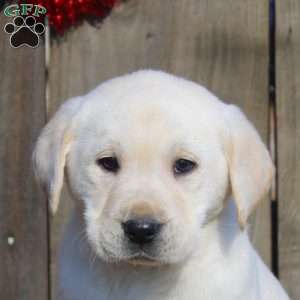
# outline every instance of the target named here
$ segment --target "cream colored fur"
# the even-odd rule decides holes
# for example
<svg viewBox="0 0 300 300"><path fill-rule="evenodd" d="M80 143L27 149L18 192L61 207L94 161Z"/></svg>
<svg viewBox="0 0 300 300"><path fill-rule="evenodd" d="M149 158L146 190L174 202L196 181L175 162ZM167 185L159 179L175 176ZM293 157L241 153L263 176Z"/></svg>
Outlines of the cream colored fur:
<svg viewBox="0 0 300 300"><path fill-rule="evenodd" d="M251 246L245 227L250 214L269 189L274 170L269 154L254 128L238 108L222 102L206 89L192 82L158 71L145 70L107 81L88 94L68 101L61 107L39 137L34 154L34 163L37 177L47 189L51 208L54 213L57 209L65 172L76 205L61 245L59 264L59 287L56 300L226 300L287 300L288 296ZM143 251L144 259L140 258L141 250L126 240L121 224L132 215L150 215L165 224L155 244L147 245ZM196 161L197 167L188 174L175 176L172 167L175 160L181 158ZM115 174L104 170L96 163L97 159L106 156L116 156L120 163L120 171Z"/></svg>

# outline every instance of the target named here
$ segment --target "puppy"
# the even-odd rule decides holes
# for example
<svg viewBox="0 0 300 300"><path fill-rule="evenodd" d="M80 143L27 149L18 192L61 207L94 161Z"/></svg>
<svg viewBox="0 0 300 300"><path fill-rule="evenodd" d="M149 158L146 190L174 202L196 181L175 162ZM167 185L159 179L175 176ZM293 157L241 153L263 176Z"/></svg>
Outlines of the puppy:
<svg viewBox="0 0 300 300"><path fill-rule="evenodd" d="M48 192L51 210L54 214L57 209L65 174L76 205L61 246L59 264L59 286L56 300L248 300L287 300L288 296L251 246L245 229L248 217L268 190L274 173L273 165L267 150L254 128L238 108L220 101L206 89L192 82L158 71L145 70L107 81L85 96L72 99L63 104L39 136L33 158L36 174Z"/></svg>

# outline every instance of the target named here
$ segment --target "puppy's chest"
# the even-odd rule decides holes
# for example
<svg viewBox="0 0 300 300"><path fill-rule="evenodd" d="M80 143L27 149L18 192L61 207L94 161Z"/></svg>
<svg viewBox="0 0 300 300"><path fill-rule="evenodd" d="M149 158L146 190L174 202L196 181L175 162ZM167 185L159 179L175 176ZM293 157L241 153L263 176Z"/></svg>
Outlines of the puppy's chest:
<svg viewBox="0 0 300 300"><path fill-rule="evenodd" d="M211 289L199 287L197 288L177 288L173 285L173 289L168 291L162 286L158 286L154 287L145 285L141 286L137 285L125 286L122 284L103 287L102 283L96 290L94 286L92 287L88 287L78 286L72 289L73 290L64 291L64 297L58 298L56 300L142 300L140 299L147 300L222 300L226 299L235 300L255 300L259 299L250 291L241 294L233 291L235 287L231 287L231 291L228 289L221 290L217 288Z"/></svg>
<svg viewBox="0 0 300 300"><path fill-rule="evenodd" d="M113 279L104 278L97 282L92 279L86 280L87 278L77 282L64 282L58 294L57 300L142 300L151 300L156 299L167 300L176 299L180 300L185 298L175 296L175 290L170 290L162 284L153 284L153 282L149 282L142 280L138 283L130 278L124 278L120 282L117 278ZM188 299L192 300L194 299L190 298Z"/></svg>
<svg viewBox="0 0 300 300"><path fill-rule="evenodd" d="M105 272L101 272L95 276L91 272L78 276L76 282L67 282L66 277L63 283L61 293L65 295L57 300L146 300L222 300L226 299L235 300L255 300L260 299L254 294L255 287L247 289L240 289L240 284L237 279L235 283L228 284L228 282L217 282L212 280L213 274L206 273L203 277L195 271L194 276L188 278L177 278L175 273L162 276L156 276L153 274L147 275L137 272L133 274L121 272L111 276Z"/></svg>

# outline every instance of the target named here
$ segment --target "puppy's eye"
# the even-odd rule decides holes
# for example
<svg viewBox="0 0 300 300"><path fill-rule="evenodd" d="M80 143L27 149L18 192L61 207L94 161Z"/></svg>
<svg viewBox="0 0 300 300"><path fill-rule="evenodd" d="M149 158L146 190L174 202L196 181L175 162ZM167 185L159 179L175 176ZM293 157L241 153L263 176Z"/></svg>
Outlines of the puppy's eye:
<svg viewBox="0 0 300 300"><path fill-rule="evenodd" d="M97 164L102 167L105 171L116 173L120 168L119 163L116 157L104 157L96 160Z"/></svg>
<svg viewBox="0 0 300 300"><path fill-rule="evenodd" d="M175 175L187 174L188 173L192 171L197 165L195 162L185 159L181 159L183 158L176 160L174 164L173 168Z"/></svg>

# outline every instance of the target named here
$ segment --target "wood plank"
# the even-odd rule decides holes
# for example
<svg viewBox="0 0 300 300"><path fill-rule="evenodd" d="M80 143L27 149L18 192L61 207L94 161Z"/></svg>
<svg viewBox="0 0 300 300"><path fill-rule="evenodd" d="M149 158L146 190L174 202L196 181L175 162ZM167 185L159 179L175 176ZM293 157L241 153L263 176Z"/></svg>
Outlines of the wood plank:
<svg viewBox="0 0 300 300"><path fill-rule="evenodd" d="M277 66L276 70L277 74L277 113L278 135L278 153L279 191L279 272L281 280L287 289L292 299L300 299L300 287L299 283L300 273L300 237L299 233L300 223L300 205L299 201L300 189L300 122L299 118L300 112L300 63L299 59L300 47L300 2L296 0L277 0L277 25L276 40Z"/></svg>
<svg viewBox="0 0 300 300"><path fill-rule="evenodd" d="M148 1L144 0L131 0L117 8L99 29L85 25L70 33L58 43L53 43L51 49L49 117L54 112L59 104L69 97L84 93L106 79L142 68L162 69L191 79L205 85L222 98L241 106L256 126L265 140L267 139L268 99L267 77L268 63L268 0L247 0L242 2L238 0L221 1L185 0ZM270 264L270 203L266 200L258 210L252 231L254 241L267 264ZM71 206L67 199L63 199L59 215L53 219L51 225L52 234L53 272L55 269L55 250L61 235L61 227ZM64 198L70 198L64 194Z"/></svg>
<svg viewBox="0 0 300 300"><path fill-rule="evenodd" d="M47 209L45 196L37 186L33 177L31 162L31 157L33 146L41 128L45 122L45 81L44 48L41 44L36 50L25 46L14 50L9 43L9 37L2 29L10 19L0 15L0 71L0 135L1 139L0 148L0 263L0 298L12 300L48 300L48 272Z"/></svg>

